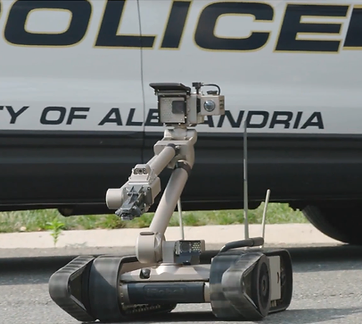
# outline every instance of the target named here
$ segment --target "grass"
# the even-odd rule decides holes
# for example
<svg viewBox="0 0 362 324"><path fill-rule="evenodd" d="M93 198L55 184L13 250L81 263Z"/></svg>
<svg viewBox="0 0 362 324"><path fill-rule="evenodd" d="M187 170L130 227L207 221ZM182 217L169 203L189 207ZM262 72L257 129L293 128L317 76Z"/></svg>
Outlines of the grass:
<svg viewBox="0 0 362 324"><path fill-rule="evenodd" d="M141 228L148 227L152 220L153 213L148 213L131 221L123 221L118 217L112 214L108 215L94 215L67 217L60 216L58 210L40 210L9 212L4 212L0 213L0 232L4 233L17 232L21 231L23 232L44 231L49 229L49 223L56 222L64 223L63 230L94 229ZM183 212L183 222L185 226L220 225L242 224L244 220L243 217L243 210L223 210L219 211L205 211ZM296 223L306 223L308 222L300 211L295 211L286 204L269 203L266 224ZM248 211L248 219L250 224L261 223L264 204L262 203L257 209ZM170 226L179 226L178 213L174 212L170 222Z"/></svg>

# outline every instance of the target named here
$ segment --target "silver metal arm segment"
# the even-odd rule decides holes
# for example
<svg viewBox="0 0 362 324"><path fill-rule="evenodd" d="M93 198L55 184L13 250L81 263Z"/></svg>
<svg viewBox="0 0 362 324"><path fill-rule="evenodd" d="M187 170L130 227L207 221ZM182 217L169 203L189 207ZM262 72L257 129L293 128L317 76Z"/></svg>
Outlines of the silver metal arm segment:
<svg viewBox="0 0 362 324"><path fill-rule="evenodd" d="M164 235L175 208L184 188L194 163L194 146L197 140L197 134L196 130L180 126L173 129L165 130L163 139L157 142L154 146L154 157L145 164L138 164L132 169L132 173L127 183L120 188L116 189L108 189L106 197L107 206L111 209L117 209L116 214L126 220L130 220L141 215L149 210L154 201L155 197L160 193L161 189L160 180L158 176L165 168L169 168L174 169L162 196L152 221L148 230L144 232L140 233L136 245L136 253L138 260L142 263L155 263L168 260L172 261L171 253L167 252L168 249L172 250L173 257L174 242L165 242L165 237Z"/></svg>
<svg viewBox="0 0 362 324"><path fill-rule="evenodd" d="M161 262L179 264L190 264L197 261L198 256L204 249L204 241L187 241L165 242L165 232L177 204L193 167L195 158L194 147L197 140L197 133L195 129L187 129L204 122L205 116L220 115L225 114L225 105L224 96L220 94L220 87L214 84L204 84L200 82L193 82L196 92L191 92L191 88L179 83L150 83L158 98L159 121L170 129L165 130L163 139L154 144L154 157L145 164L136 165L126 184L117 189L108 189L106 196L106 202L109 209L116 209L116 214L126 220L130 220L141 215L149 210L161 190L160 180L158 176L165 168L174 169L165 189L148 230L139 234L136 246L136 256L141 263L153 264ZM206 95L200 90L204 86L216 87L218 91L207 91Z"/></svg>
<svg viewBox="0 0 362 324"><path fill-rule="evenodd" d="M126 220L130 220L141 215L149 210L150 206L154 203L154 200L161 190L160 180L158 176L176 156L177 149L173 143L167 143L167 145L163 145L162 150L155 150L155 156L146 164L138 164L134 167L127 183L120 188L114 189L108 189L106 196L106 202L109 209L117 209L116 214Z"/></svg>

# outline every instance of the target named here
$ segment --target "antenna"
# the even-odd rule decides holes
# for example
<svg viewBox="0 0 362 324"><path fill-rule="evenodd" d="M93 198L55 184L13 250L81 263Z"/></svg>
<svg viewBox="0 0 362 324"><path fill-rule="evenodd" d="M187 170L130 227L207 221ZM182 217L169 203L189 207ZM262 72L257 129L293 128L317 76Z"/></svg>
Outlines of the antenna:
<svg viewBox="0 0 362 324"><path fill-rule="evenodd" d="M248 189L247 168L247 125L246 120L245 118L244 124L243 149L243 157L244 155L243 162L243 174L244 194L244 223L245 239L249 239L249 230L248 217L247 212L248 214Z"/></svg>
<svg viewBox="0 0 362 324"><path fill-rule="evenodd" d="M247 149L247 124L245 119L244 124L243 148L243 173L244 195L244 230L245 240L249 239L249 234L248 211L248 173L247 164L248 160ZM266 193L265 204L263 212L262 223L262 234L263 242L262 247L264 246L265 230L266 214L270 196L270 189L268 189Z"/></svg>
<svg viewBox="0 0 362 324"><path fill-rule="evenodd" d="M181 199L182 198L179 198L177 203L179 218L179 223L181 234L181 239L184 240L184 229L182 216Z"/></svg>
<svg viewBox="0 0 362 324"><path fill-rule="evenodd" d="M269 201L270 195L270 189L268 189L266 193L265 203L263 212L262 225L262 234L261 236L264 240L265 236L265 227L266 217L267 209ZM262 247L264 247L264 243L263 241Z"/></svg>

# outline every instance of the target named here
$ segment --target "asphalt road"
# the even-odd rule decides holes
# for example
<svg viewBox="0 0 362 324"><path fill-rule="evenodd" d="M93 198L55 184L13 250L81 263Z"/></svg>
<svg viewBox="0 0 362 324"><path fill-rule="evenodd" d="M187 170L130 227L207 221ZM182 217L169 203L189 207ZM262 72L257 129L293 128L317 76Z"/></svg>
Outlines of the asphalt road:
<svg viewBox="0 0 362 324"><path fill-rule="evenodd" d="M269 316L264 320L265 323L294 324L324 323L329 324L345 323L352 324L362 323L362 248L343 246L325 247L290 248L294 269L294 291L292 304L287 311ZM47 283L51 274L72 259L71 255L76 251L68 250L64 251L58 249L56 253L41 250L28 252L19 250L5 250L0 253L0 323L23 324L50 324L63 323L71 324L77 322L55 305L49 297ZM188 305L178 306L174 312L161 318L154 318L148 323L165 322L171 322L175 321L179 323L195 322L200 323L214 323L219 322L211 315L209 305ZM108 249L95 252L115 252ZM29 257L18 258L25 255Z"/></svg>

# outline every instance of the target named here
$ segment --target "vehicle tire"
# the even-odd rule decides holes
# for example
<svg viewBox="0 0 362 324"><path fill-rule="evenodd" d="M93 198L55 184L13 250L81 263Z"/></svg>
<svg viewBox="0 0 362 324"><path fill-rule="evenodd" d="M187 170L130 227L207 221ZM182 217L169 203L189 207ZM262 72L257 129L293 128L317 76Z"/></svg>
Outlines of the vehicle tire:
<svg viewBox="0 0 362 324"><path fill-rule="evenodd" d="M361 209L356 206L351 206L341 205L337 206L333 204L332 206L323 206L307 205L302 211L306 218L319 230L326 235L342 242L357 245L362 245L362 238L361 231L359 226Z"/></svg>

